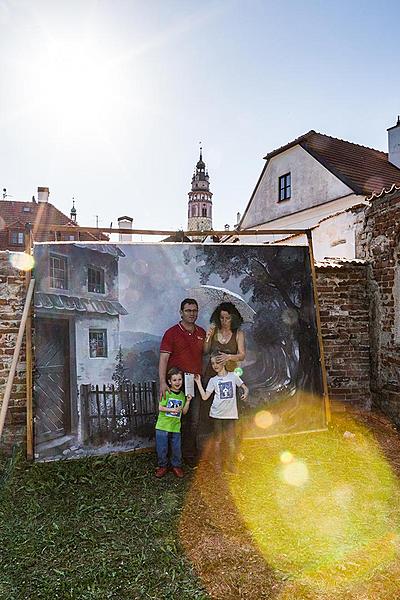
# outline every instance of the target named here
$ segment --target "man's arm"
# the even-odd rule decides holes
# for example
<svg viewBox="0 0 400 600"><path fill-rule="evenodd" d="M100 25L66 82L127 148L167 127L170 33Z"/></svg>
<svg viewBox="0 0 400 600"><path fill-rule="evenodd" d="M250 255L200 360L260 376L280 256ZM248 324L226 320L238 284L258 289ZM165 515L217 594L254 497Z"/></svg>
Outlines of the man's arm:
<svg viewBox="0 0 400 600"><path fill-rule="evenodd" d="M160 352L159 365L159 380L160 394L160 398L164 398L166 392L170 390L166 381L167 367L170 354L166 352Z"/></svg>

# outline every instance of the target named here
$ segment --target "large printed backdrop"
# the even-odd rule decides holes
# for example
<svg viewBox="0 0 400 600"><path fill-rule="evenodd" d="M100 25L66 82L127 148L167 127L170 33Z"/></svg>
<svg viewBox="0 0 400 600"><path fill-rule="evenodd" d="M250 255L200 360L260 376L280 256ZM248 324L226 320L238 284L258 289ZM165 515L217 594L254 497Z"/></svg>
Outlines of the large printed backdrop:
<svg viewBox="0 0 400 600"><path fill-rule="evenodd" d="M53 458L102 452L114 449L142 447L153 443L154 423L158 401L158 370L159 344L164 331L178 321L180 300L194 294L193 289L202 286L225 288L226 294L241 295L243 308L251 315L243 326L246 340L246 359L242 362L243 379L250 389L249 403L240 409L244 435L249 438L324 428L325 422L321 371L308 249L303 247L251 245L147 244L90 244L72 243L37 244L34 251L36 287L35 298L35 445L37 458ZM197 324L207 328L214 305L202 297Z"/></svg>

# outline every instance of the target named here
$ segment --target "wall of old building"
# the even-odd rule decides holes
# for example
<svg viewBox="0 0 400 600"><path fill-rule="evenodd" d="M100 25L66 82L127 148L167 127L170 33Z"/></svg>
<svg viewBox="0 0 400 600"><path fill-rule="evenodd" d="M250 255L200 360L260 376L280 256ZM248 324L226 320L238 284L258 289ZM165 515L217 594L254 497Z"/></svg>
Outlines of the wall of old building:
<svg viewBox="0 0 400 600"><path fill-rule="evenodd" d="M332 401L356 405L367 409L371 407L369 338L369 298L367 286L367 277L368 265L360 261L349 261L336 259L317 264L317 286L320 309L321 325L327 374L329 394Z"/></svg>
<svg viewBox="0 0 400 600"><path fill-rule="evenodd" d="M365 227L358 240L358 256L369 261L368 278L368 286L371 303L370 321L371 325L371 386L373 403L384 411L396 424L400 425L400 190L396 190L371 200L371 207L365 212Z"/></svg>
<svg viewBox="0 0 400 600"><path fill-rule="evenodd" d="M11 253L3 250L0 254L0 405L3 398L16 342L25 299L24 273L13 268L10 261ZM26 399L25 366L25 347L23 346L21 351L11 396L3 436L0 444L0 448L10 451L14 444L24 444L26 427L26 411L25 407Z"/></svg>

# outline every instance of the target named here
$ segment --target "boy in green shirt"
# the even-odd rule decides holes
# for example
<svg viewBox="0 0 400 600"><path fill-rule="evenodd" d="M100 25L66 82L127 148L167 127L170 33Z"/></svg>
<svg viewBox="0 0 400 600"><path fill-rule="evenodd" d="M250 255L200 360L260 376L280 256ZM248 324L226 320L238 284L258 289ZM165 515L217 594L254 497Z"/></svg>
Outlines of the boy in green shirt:
<svg viewBox="0 0 400 600"><path fill-rule="evenodd" d="M162 478L168 471L168 448L170 443L171 449L171 465L172 471L176 477L181 478L184 476L182 468L181 441L181 415L188 412L192 397L189 394L186 398L182 390L183 380L183 374L181 370L175 367L168 370L166 379L170 389L162 398L159 404L159 414L156 425L156 447L158 459L158 466L155 473L156 478Z"/></svg>

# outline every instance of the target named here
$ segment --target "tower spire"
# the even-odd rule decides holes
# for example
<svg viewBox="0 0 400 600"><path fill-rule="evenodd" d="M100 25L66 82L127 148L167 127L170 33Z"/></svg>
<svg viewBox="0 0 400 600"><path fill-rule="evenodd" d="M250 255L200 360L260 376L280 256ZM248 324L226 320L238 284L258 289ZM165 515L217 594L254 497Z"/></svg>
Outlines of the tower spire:
<svg viewBox="0 0 400 600"><path fill-rule="evenodd" d="M191 190L188 195L189 196L188 209L188 230L192 231L196 230L201 231L212 229L212 193L209 188L209 175L203 160L202 149L202 143L199 141L200 149L199 159L196 165L191 184ZM204 236L196 237L192 237L194 241L201 241Z"/></svg>

